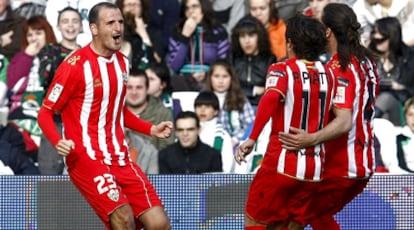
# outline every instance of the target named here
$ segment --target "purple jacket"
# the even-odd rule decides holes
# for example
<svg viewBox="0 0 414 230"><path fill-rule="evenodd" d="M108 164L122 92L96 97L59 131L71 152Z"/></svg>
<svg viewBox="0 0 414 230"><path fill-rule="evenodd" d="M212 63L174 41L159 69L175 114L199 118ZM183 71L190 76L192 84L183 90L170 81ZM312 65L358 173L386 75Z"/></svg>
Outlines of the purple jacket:
<svg viewBox="0 0 414 230"><path fill-rule="evenodd" d="M202 45L202 50L190 50L191 47L194 47L194 36L189 38L182 35L181 33L181 29L176 28L172 36L169 41L169 51L167 55L167 63L175 72L179 72L180 69L186 64L201 64L208 65L217 60L217 59L221 59L226 58L228 51L230 45L227 33L224 27L218 27L210 31L202 32L200 33L197 31L198 38ZM195 52L194 58L192 63L190 52ZM200 55L200 51L202 54L202 61Z"/></svg>

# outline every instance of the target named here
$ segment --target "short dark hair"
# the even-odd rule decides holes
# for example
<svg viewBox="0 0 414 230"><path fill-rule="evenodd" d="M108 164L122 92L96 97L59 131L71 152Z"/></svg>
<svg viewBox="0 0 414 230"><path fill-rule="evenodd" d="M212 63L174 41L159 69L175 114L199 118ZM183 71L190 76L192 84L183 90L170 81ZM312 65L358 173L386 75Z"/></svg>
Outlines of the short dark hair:
<svg viewBox="0 0 414 230"><path fill-rule="evenodd" d="M145 71L141 70L142 69L132 68L129 73L129 77L143 77L145 80L145 85L148 90L149 87L149 81L148 76Z"/></svg>
<svg viewBox="0 0 414 230"><path fill-rule="evenodd" d="M182 119L193 118L196 122L197 129L198 128L200 128L200 121L198 117L195 112L189 111L181 111L181 113L180 111L175 119L174 125L176 128L177 122L178 120Z"/></svg>
<svg viewBox="0 0 414 230"><path fill-rule="evenodd" d="M312 61L319 60L319 57L326 49L327 44L326 29L324 25L316 19L300 14L298 14L292 18L288 20L286 31L286 41L290 42L293 46L292 48L295 53L297 57L306 59Z"/></svg>
<svg viewBox="0 0 414 230"><path fill-rule="evenodd" d="M215 110L219 111L220 107L219 106L219 101L217 97L214 92L208 91L203 91L199 93L194 102L194 107L200 106L203 105L212 106Z"/></svg>
<svg viewBox="0 0 414 230"><path fill-rule="evenodd" d="M61 18L61 16L64 12L71 11L77 13L77 14L79 17L80 21L82 21L82 17L78 10L72 7L68 6L64 8L58 12L57 24L58 22L58 25Z"/></svg>
<svg viewBox="0 0 414 230"><path fill-rule="evenodd" d="M93 6L89 12L88 19L89 23L92 24L94 23L95 25L98 21L99 17L99 12L100 12L102 8L117 9L119 9L120 8L116 5L112 3L106 2L101 2Z"/></svg>

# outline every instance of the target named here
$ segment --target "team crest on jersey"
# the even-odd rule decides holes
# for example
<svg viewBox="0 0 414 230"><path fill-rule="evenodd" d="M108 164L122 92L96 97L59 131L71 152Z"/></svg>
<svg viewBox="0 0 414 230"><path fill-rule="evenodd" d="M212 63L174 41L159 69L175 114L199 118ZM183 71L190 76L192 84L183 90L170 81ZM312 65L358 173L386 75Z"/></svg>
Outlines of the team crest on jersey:
<svg viewBox="0 0 414 230"><path fill-rule="evenodd" d="M347 87L349 86L349 80L341 77L338 77L338 78L337 82L338 80L338 85L344 86Z"/></svg>
<svg viewBox="0 0 414 230"><path fill-rule="evenodd" d="M115 202L117 202L119 199L119 191L116 189L111 189L107 194L109 199L110 199Z"/></svg>
<svg viewBox="0 0 414 230"><path fill-rule="evenodd" d="M334 98L334 103L345 103L345 86L338 86L336 89L336 94Z"/></svg>
<svg viewBox="0 0 414 230"><path fill-rule="evenodd" d="M48 97L48 101L49 100L53 102L56 102L57 100L60 96L63 89L63 86L59 84L56 84L53 88L51 92Z"/></svg>
<svg viewBox="0 0 414 230"><path fill-rule="evenodd" d="M98 78L97 77L94 81L94 87L101 87L102 85L102 81Z"/></svg>
<svg viewBox="0 0 414 230"><path fill-rule="evenodd" d="M67 61L70 65L74 66L79 59L80 61L80 57L78 54L77 56L73 56L68 59Z"/></svg>

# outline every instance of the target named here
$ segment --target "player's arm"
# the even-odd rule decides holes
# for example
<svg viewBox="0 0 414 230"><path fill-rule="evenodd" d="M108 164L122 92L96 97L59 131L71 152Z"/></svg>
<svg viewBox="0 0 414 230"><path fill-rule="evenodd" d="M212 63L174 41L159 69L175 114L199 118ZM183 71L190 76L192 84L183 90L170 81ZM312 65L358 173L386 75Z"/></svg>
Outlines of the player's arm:
<svg viewBox="0 0 414 230"><path fill-rule="evenodd" d="M283 147L289 150L296 150L307 147L316 145L326 141L332 140L346 133L351 129L352 123L352 110L343 108L339 108L334 106L332 109L334 113L335 117L330 123L322 129L314 133L308 133L301 129L290 127L290 133L279 132L279 139L281 142Z"/></svg>
<svg viewBox="0 0 414 230"><path fill-rule="evenodd" d="M62 138L57 129L53 119L54 113L55 112L43 106L42 106L39 111L38 118L38 123L44 135L57 150L58 154L66 157L75 146L72 140L67 140Z"/></svg>
<svg viewBox="0 0 414 230"><path fill-rule="evenodd" d="M272 113L275 111L277 111L280 104L279 102L283 96L281 94L277 89L271 88L266 91L262 97L257 108L256 119L255 119L252 131L248 139L238 147L235 156L235 160L239 165L242 161L246 162L245 158L252 150L255 144L257 139L264 127L271 117Z"/></svg>
<svg viewBox="0 0 414 230"><path fill-rule="evenodd" d="M124 123L126 127L133 130L144 134L150 136L152 136L160 138L168 138L171 134L173 126L171 121L165 121L158 123L160 124L154 125L149 122L139 118L132 113L129 109L125 107L124 110Z"/></svg>

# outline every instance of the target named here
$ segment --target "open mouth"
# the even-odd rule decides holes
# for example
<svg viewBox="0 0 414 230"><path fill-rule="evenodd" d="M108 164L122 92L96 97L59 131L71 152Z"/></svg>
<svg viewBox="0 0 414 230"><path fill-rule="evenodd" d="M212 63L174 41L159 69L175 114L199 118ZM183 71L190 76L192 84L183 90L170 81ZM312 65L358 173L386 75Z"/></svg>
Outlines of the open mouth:
<svg viewBox="0 0 414 230"><path fill-rule="evenodd" d="M121 38L121 35L114 35L113 38L116 42L120 42Z"/></svg>

